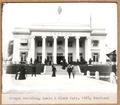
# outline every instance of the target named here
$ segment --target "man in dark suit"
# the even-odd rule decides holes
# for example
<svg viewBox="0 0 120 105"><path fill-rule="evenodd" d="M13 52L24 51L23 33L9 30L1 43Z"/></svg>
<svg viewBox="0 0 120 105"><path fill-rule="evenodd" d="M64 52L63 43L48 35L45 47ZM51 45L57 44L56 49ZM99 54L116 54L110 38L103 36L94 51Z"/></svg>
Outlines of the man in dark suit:
<svg viewBox="0 0 120 105"><path fill-rule="evenodd" d="M56 69L54 65L52 65L52 77L56 77Z"/></svg>
<svg viewBox="0 0 120 105"><path fill-rule="evenodd" d="M34 64L31 64L32 68L32 77L34 74L36 78L36 61L35 59Z"/></svg>
<svg viewBox="0 0 120 105"><path fill-rule="evenodd" d="M68 76L69 74L69 80L71 77L72 69L70 63L67 68Z"/></svg>

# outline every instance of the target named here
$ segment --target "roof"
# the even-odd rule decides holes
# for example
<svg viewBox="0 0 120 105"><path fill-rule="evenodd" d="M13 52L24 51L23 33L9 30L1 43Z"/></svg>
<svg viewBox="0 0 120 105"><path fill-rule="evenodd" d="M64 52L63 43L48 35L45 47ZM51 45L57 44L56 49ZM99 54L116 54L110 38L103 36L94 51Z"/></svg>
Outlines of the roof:
<svg viewBox="0 0 120 105"><path fill-rule="evenodd" d="M30 29L26 28L16 28L13 30L13 34L30 34Z"/></svg>
<svg viewBox="0 0 120 105"><path fill-rule="evenodd" d="M32 26L28 28L22 28L18 27L20 28L16 28L13 30L13 34L30 34L30 33L35 31L36 32L90 32L92 36L97 35L106 35L105 29L93 29L88 25L35 25L37 26Z"/></svg>
<svg viewBox="0 0 120 105"><path fill-rule="evenodd" d="M106 35L107 34L105 29L104 28L100 28L98 29L92 29L91 34L92 36L97 35Z"/></svg>

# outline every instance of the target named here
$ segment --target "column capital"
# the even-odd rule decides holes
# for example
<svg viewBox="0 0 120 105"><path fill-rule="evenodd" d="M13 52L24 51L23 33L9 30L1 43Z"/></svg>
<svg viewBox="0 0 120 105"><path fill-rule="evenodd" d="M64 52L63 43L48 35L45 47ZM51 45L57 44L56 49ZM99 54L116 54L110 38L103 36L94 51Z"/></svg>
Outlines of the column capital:
<svg viewBox="0 0 120 105"><path fill-rule="evenodd" d="M66 36L63 37L66 39L68 39L70 37L66 35Z"/></svg>
<svg viewBox="0 0 120 105"><path fill-rule="evenodd" d="M54 39L58 39L57 38L56 34L55 36L53 36Z"/></svg>
<svg viewBox="0 0 120 105"><path fill-rule="evenodd" d="M33 39L36 37L33 35L31 35L30 38Z"/></svg>
<svg viewBox="0 0 120 105"><path fill-rule="evenodd" d="M80 39L80 36L75 36L76 39Z"/></svg>
<svg viewBox="0 0 120 105"><path fill-rule="evenodd" d="M45 38L47 37L44 35L40 37Z"/></svg>
<svg viewBox="0 0 120 105"><path fill-rule="evenodd" d="M86 39L91 39L91 37L89 36L87 36Z"/></svg>

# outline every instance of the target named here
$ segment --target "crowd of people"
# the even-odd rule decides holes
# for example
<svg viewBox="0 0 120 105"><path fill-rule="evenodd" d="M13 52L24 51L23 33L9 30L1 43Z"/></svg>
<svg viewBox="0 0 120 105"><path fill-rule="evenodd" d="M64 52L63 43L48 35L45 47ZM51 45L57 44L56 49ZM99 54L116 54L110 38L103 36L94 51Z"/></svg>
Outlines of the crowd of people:
<svg viewBox="0 0 120 105"><path fill-rule="evenodd" d="M29 69L28 67L26 70L26 64L24 62L20 62L20 64L16 71L15 78L17 80L22 80L26 79L27 73L27 69ZM69 78L71 78L71 74L72 74L74 79L75 75L76 72L74 68L74 65L70 64L67 64L65 60L62 62L62 70L65 70L68 74ZM33 64L31 59L31 64L29 66L31 69L31 74L32 78L34 75L36 78L37 71L39 71L39 74L41 74L41 72L42 72L39 67L39 63L36 62L36 60ZM56 72L57 72L55 64L51 64L52 69L51 72L52 77L56 77ZM36 70L38 69L40 70Z"/></svg>
<svg viewBox="0 0 120 105"><path fill-rule="evenodd" d="M25 62L20 62L20 64L17 69L16 72L15 79L18 80L22 80L26 79L27 74L28 70L31 72L31 76L33 77L33 76L37 77L36 76L38 70L40 75L42 71L39 67L40 63L39 62L38 63L36 59L34 62L35 63L32 63L32 59L30 59L29 69ZM27 68L27 69L26 70L26 68Z"/></svg>
<svg viewBox="0 0 120 105"><path fill-rule="evenodd" d="M70 79L72 74L74 79L76 72L74 68L74 65L85 64L87 63L81 55L81 60L77 60L77 62L71 62L67 63L64 57L63 59L62 59L60 63L61 66L62 64L62 69L65 70L67 70L65 71L69 74L68 75ZM40 75L42 71L43 72L40 67L41 62L40 62L36 59L33 61L31 57L29 64L30 69L31 67L31 74L32 78L34 75L36 78L36 74L38 74L37 72L38 70ZM20 65L16 72L15 79L22 80L22 79L26 79L27 71L25 67L26 63L27 62L20 62ZM52 75L52 77L56 77L56 73L57 71L55 66L51 60L45 59L44 65L51 65L52 67L52 71L51 69ZM92 62L92 59L89 59L89 64L93 63ZM28 67L27 69L29 69Z"/></svg>
<svg viewBox="0 0 120 105"><path fill-rule="evenodd" d="M17 80L22 80L26 79L26 75L27 75L25 67L25 64L23 64L22 61L20 65L18 69L17 67L15 78Z"/></svg>
<svg viewBox="0 0 120 105"><path fill-rule="evenodd" d="M67 63L64 57L63 59L62 59L60 63L61 66L62 64L62 69L66 71L68 74L68 75L70 79L72 74L74 79L75 78L76 70L75 72L74 65L82 63L82 64L86 64L87 63L83 58L82 56L81 59L82 60L77 60L76 64L75 62L71 62ZM38 70L40 75L42 71L43 72L40 67L41 62L40 62L36 59L33 61L31 57L29 64L30 69L31 67L31 72L30 72L32 77L35 76L36 78L36 74L38 74L37 72ZM19 80L26 79L27 71L25 67L26 63L24 62L20 62L20 65L16 72L15 79L17 80L18 79ZM51 60L45 59L44 65L51 65L52 69L51 71L52 73L52 77L56 77L56 73L57 71L55 66ZM92 63L92 59L90 59L89 62L90 65Z"/></svg>

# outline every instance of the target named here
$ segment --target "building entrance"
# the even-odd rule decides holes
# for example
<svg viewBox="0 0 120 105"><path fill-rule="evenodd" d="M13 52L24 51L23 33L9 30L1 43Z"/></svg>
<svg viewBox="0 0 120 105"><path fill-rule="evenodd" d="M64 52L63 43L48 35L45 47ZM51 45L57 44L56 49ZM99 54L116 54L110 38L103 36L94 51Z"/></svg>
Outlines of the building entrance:
<svg viewBox="0 0 120 105"><path fill-rule="evenodd" d="M62 63L61 60L62 62L64 58L63 53L58 53L57 56L57 64L61 64Z"/></svg>
<svg viewBox="0 0 120 105"><path fill-rule="evenodd" d="M20 54L21 62L25 63L27 58L27 52L21 52Z"/></svg>

